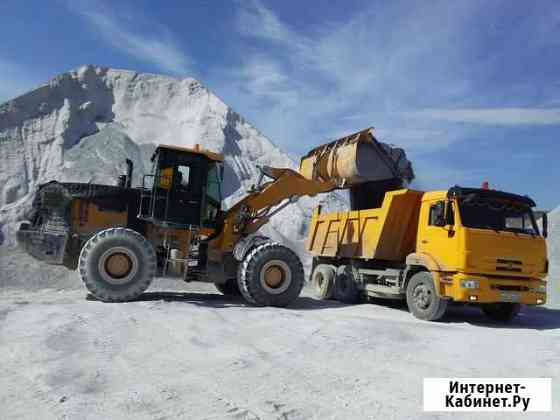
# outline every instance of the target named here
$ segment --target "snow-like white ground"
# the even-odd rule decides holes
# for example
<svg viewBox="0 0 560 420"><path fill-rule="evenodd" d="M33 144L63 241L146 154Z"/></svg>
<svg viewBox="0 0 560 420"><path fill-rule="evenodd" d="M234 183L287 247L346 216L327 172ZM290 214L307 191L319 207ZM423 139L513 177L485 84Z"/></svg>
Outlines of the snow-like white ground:
<svg viewBox="0 0 560 420"><path fill-rule="evenodd" d="M427 377L553 377L553 413L527 413L523 418L557 418L560 402L560 311L543 308L526 310L514 324L506 327L487 322L475 308L453 308L443 322L431 323L416 320L401 307L373 304L347 306L334 302L322 302L310 298L308 291L289 309L247 307L242 301L223 297L215 292L212 285L185 285L182 290L162 291L170 285L161 282L135 302L111 305L88 299L84 290L46 290L31 292L6 289L0 292L0 417L32 419L330 419L473 418L473 414L422 413L422 378ZM476 418L511 419L511 414L483 413Z"/></svg>

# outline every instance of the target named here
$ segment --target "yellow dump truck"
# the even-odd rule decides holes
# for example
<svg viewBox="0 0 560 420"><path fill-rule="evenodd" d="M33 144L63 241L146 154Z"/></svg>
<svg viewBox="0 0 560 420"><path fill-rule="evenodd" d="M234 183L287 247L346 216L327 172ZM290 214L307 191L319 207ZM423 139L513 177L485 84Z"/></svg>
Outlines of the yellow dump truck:
<svg viewBox="0 0 560 420"><path fill-rule="evenodd" d="M487 316L495 320L508 321L517 315L521 304L540 305L546 302L546 277L548 266L545 242L546 230L546 214L540 232L531 209L536 205L529 197L483 188L463 188L456 186L446 191L424 192L402 189L380 193L378 188L368 191L367 183L351 191L351 212L322 213L320 207L314 210L305 248L313 255L312 282L321 298L353 303L366 296L406 300L409 310L419 319L436 320L442 317L449 302L462 302L479 305Z"/></svg>

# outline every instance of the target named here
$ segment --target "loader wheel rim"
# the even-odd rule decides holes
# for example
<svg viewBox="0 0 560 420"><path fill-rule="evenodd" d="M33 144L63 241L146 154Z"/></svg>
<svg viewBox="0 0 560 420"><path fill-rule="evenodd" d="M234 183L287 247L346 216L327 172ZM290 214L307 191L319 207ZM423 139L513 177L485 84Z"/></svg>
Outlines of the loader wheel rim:
<svg viewBox="0 0 560 420"><path fill-rule="evenodd" d="M431 304L433 299L432 292L427 286L423 284L419 284L414 288L413 295L414 301L417 307L423 310L425 310L429 308Z"/></svg>
<svg viewBox="0 0 560 420"><path fill-rule="evenodd" d="M292 275L291 270L287 263L281 260L271 260L263 265L260 271L260 281L261 285L268 293L275 294L280 294L286 291L289 287L292 281Z"/></svg>
<svg viewBox="0 0 560 420"><path fill-rule="evenodd" d="M127 283L132 280L138 271L138 259L134 252L124 247L112 247L104 252L99 259L98 267L101 277L107 282L114 285L122 285Z"/></svg>

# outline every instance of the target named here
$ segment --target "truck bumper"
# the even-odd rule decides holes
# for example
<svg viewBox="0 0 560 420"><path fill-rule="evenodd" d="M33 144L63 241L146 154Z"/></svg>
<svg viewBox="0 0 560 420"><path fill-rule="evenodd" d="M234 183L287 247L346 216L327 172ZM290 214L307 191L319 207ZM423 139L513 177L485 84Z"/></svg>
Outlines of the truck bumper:
<svg viewBox="0 0 560 420"><path fill-rule="evenodd" d="M29 224L23 223L19 228L16 235L18 245L27 253L37 259L50 264L59 265L63 264L66 247L68 240L68 233L43 232L39 230L30 229Z"/></svg>
<svg viewBox="0 0 560 420"><path fill-rule="evenodd" d="M458 302L481 303L487 303L510 302L532 305L541 305L546 303L546 282L539 279L505 278L497 277L487 277L461 273L457 273L452 276L440 276L440 290L444 296L448 297ZM478 286L479 287L465 287L465 282L468 284Z"/></svg>

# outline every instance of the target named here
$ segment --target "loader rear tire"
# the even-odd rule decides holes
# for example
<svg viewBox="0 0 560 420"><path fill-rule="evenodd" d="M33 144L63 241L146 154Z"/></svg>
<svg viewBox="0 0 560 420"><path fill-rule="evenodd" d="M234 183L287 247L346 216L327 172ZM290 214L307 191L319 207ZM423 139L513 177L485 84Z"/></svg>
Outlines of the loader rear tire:
<svg viewBox="0 0 560 420"><path fill-rule="evenodd" d="M337 270L334 289L334 295L335 299L341 302L349 304L355 304L360 302L361 298L361 294L355 282L351 267L347 266L339 266Z"/></svg>
<svg viewBox="0 0 560 420"><path fill-rule="evenodd" d="M140 234L130 229L124 228L111 228L99 232L89 239L81 250L78 265L79 274L86 287L96 299L106 302L116 302L129 301L136 298L148 288L155 274L157 262L156 255L152 245Z"/></svg>
<svg viewBox="0 0 560 420"><path fill-rule="evenodd" d="M241 294L237 281L237 279L233 278L234 279L229 279L225 282L227 283L219 284L215 283L215 286L217 290L225 296L240 296Z"/></svg>
<svg viewBox="0 0 560 420"><path fill-rule="evenodd" d="M313 286L315 294L319 299L324 300L332 299L335 282L336 274L336 267L331 265L325 264L318 264L313 271L311 279Z"/></svg>
<svg viewBox="0 0 560 420"><path fill-rule="evenodd" d="M238 284L242 295L248 303L258 306L268 306L285 307L297 299L304 285L304 272L302 264L298 256L291 250L277 243L267 242L256 247L247 254L239 266L238 273Z"/></svg>
<svg viewBox="0 0 560 420"><path fill-rule="evenodd" d="M406 289L406 300L409 310L416 318L431 321L435 321L441 318L444 314L446 310L448 301L442 298L437 294L432 276L429 272L422 271L415 274L411 277Z"/></svg>

